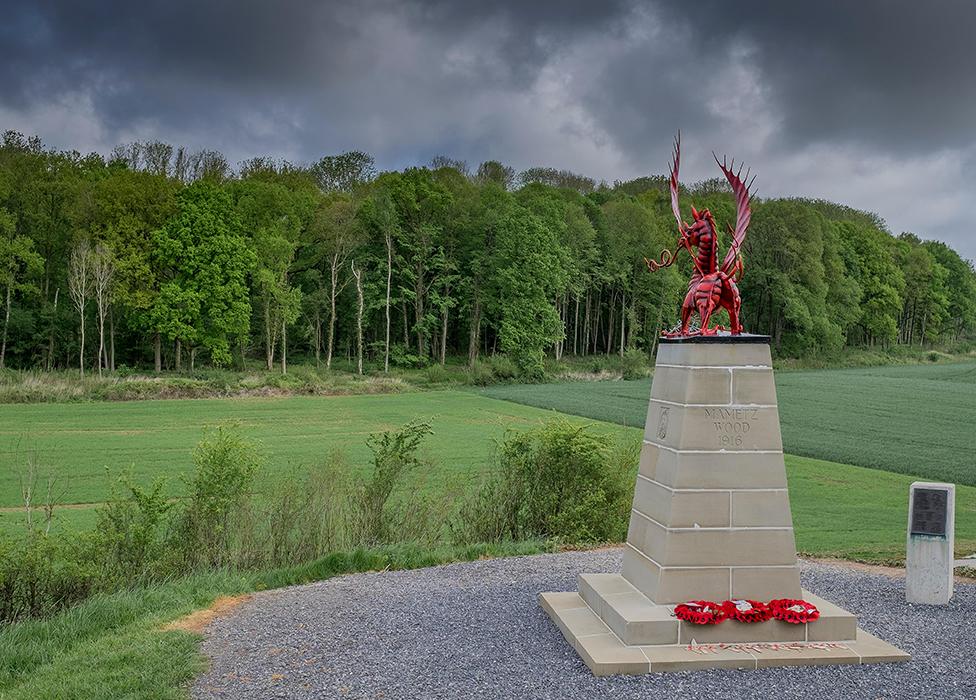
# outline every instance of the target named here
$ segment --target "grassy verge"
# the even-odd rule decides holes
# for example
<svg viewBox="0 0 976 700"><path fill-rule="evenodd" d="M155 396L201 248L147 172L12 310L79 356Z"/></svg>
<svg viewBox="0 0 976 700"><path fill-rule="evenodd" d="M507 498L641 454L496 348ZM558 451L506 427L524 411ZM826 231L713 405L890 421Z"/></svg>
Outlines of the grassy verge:
<svg viewBox="0 0 976 700"><path fill-rule="evenodd" d="M523 379L517 366L504 355L495 355L468 365L467 358L450 358L446 365L435 364L424 367L392 367L388 373L375 366L367 366L365 374L359 375L350 363L340 360L330 369L310 363L293 363L285 374L254 364L243 370L204 368L193 371L156 373L125 368L99 376L91 371L81 378L76 370L58 370L52 371L0 369L0 403L68 403L98 401L127 401L157 399L192 399L242 397L325 396L395 393L466 386L484 386L501 383L519 383ZM568 358L560 361L547 360L545 375L552 379L587 379L634 378L647 375L650 359L643 353L631 350L623 358L615 354Z"/></svg>
<svg viewBox="0 0 976 700"><path fill-rule="evenodd" d="M284 376L277 369L268 371L259 363L250 361L245 369L202 368L192 371L155 373L123 367L102 376L90 371L83 379L76 370L0 370L0 403L58 403L163 399L193 399L238 397L329 396L357 394L384 394L433 389L516 384L524 382L517 366L503 354L485 357L469 366L467 358L451 357L445 365L435 364L424 367L394 367L384 374L381 367L367 365L365 375L357 374L352 364L343 358L337 358L331 369L306 361L295 361ZM775 359L776 369L818 369L942 363L971 360L976 356L970 343L960 343L954 348L937 350L900 346L888 348L847 348L829 356ZM579 356L565 355L559 360L546 358L544 381L637 379L648 376L653 359L642 351L629 350L622 357L616 353Z"/></svg>
<svg viewBox="0 0 976 700"><path fill-rule="evenodd" d="M4 700L37 700L44 698L99 700L117 700L121 698L186 698L188 682L206 666L198 650L199 636L183 631L161 629L169 622L210 605L218 596L237 595L256 590L326 579L336 575L371 570L408 569L488 557L522 555L550 551L550 547L538 541L518 544L423 548L411 546L396 546L334 554L306 565L252 574L220 573L194 576L180 581L108 595L99 595L50 619L20 623L0 628L0 697Z"/></svg>
<svg viewBox="0 0 976 700"><path fill-rule="evenodd" d="M868 563L900 566L904 565L909 487L915 477L807 458L787 455L786 460L792 513L798 551L809 556L842 558ZM976 488L957 485L956 506L956 552L959 557L976 552Z"/></svg>

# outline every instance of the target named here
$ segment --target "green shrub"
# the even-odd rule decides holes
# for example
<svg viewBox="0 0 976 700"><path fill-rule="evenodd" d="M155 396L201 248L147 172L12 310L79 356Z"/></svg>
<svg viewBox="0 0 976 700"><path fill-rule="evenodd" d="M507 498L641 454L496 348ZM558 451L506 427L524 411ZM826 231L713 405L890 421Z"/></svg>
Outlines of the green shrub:
<svg viewBox="0 0 976 700"><path fill-rule="evenodd" d="M487 362L495 379L503 381L510 381L519 378L520 372L518 365L511 358L506 355L495 355L487 360Z"/></svg>
<svg viewBox="0 0 976 700"><path fill-rule="evenodd" d="M146 490L133 482L130 475L121 476L111 498L97 510L97 522L93 545L93 558L97 560L105 578L121 587L158 578L160 561L163 557L163 532L167 517L173 505L163 493L165 481L159 478Z"/></svg>
<svg viewBox="0 0 976 700"><path fill-rule="evenodd" d="M487 363L480 360L477 360L470 365L467 371L468 383L478 386L488 386L495 383L495 376L491 366Z"/></svg>
<svg viewBox="0 0 976 700"><path fill-rule="evenodd" d="M229 557L232 532L229 526L232 514L239 509L248 496L261 460L254 445L243 438L236 428L219 427L204 437L193 453L195 472L186 482L189 492L185 507L179 514L169 546L172 553L180 558L189 569L216 568L232 564Z"/></svg>
<svg viewBox="0 0 976 700"><path fill-rule="evenodd" d="M372 453L372 469L361 488L359 501L365 541L370 544L387 541L397 518L396 507L391 502L391 496L407 474L421 465L416 453L424 438L433 432L430 424L422 422L410 422L398 430L372 434L367 438L367 445Z"/></svg>
<svg viewBox="0 0 976 700"><path fill-rule="evenodd" d="M405 346L399 343L395 343L390 346L390 362L393 366L407 368L423 367L426 363L426 358L422 358L418 355L412 352Z"/></svg>
<svg viewBox="0 0 976 700"><path fill-rule="evenodd" d="M621 367L622 379L627 380L633 380L642 378L648 375L649 371L648 360L647 355L642 351L635 349L630 349L626 351L621 359Z"/></svg>
<svg viewBox="0 0 976 700"><path fill-rule="evenodd" d="M499 449L497 474L487 481L462 510L455 526L455 538L468 542L553 538L572 543L618 541L624 538L631 495L629 474L636 459L636 449L615 447L609 437L592 433L586 428L561 419L551 422L536 430L509 434Z"/></svg>
<svg viewBox="0 0 976 700"><path fill-rule="evenodd" d="M73 543L38 532L33 532L21 539L0 539L0 621L11 622L24 619L47 616L84 599L96 588L98 579L97 570L84 562L79 554L77 542Z"/></svg>

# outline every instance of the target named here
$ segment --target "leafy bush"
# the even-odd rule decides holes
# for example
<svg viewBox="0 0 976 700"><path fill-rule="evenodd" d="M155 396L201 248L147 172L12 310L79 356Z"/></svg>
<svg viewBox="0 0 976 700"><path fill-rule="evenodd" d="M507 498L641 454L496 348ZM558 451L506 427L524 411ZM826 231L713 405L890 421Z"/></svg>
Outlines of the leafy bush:
<svg viewBox="0 0 976 700"><path fill-rule="evenodd" d="M497 380L508 381L519 378L520 372L518 365L509 356L499 354L493 356L487 360L493 375Z"/></svg>
<svg viewBox="0 0 976 700"><path fill-rule="evenodd" d="M628 349L621 360L622 379L627 380L633 380L642 378L648 375L649 371L648 360L647 355L642 351L635 349Z"/></svg>
<svg viewBox="0 0 976 700"><path fill-rule="evenodd" d="M421 422L410 422L398 430L372 434L367 438L367 444L373 456L372 471L361 487L359 500L365 540L371 544L387 541L397 515L395 507L390 501L394 491L408 473L422 464L415 454L424 438L433 432L430 424Z"/></svg>
<svg viewBox="0 0 976 700"><path fill-rule="evenodd" d="M180 557L185 565L192 569L201 567L216 568L231 564L228 558L232 533L230 527L231 516L244 502L248 496L261 460L254 445L243 438L237 430L219 427L204 438L194 452L195 474L186 481L190 494L186 506L179 514L169 545L173 553Z"/></svg>
<svg viewBox="0 0 976 700"><path fill-rule="evenodd" d="M396 343L390 345L390 363L394 366L399 367L410 368L423 367L426 363L426 358L422 358L418 355L410 351L407 347L400 343Z"/></svg>
<svg viewBox="0 0 976 700"><path fill-rule="evenodd" d="M98 572L94 567L85 563L79 553L66 541L34 531L21 540L0 539L0 620L8 622L48 615L86 598L97 586Z"/></svg>
<svg viewBox="0 0 976 700"><path fill-rule="evenodd" d="M469 383L480 386L487 386L500 382L510 382L521 378L522 374L518 366L509 356L500 354L476 360L468 369L467 374Z"/></svg>
<svg viewBox="0 0 976 700"><path fill-rule="evenodd" d="M485 483L461 512L454 534L460 540L469 542L553 538L574 543L618 541L624 538L631 497L629 474L636 459L636 450L615 448L609 437L592 433L588 429L565 420L555 420L534 431L509 434L499 449L497 474Z"/></svg>
<svg viewBox="0 0 976 700"><path fill-rule="evenodd" d="M153 579L157 576L159 563L163 556L163 543L162 531L165 525L167 516L173 505L163 493L165 482L158 478L149 489L145 489L134 483L130 476L122 476L119 481L111 499L97 510L97 521L95 536L94 556L106 578L121 586Z"/></svg>
<svg viewBox="0 0 976 700"><path fill-rule="evenodd" d="M468 369L468 382L477 386L489 386L495 382L495 376L490 364L480 360L476 360Z"/></svg>

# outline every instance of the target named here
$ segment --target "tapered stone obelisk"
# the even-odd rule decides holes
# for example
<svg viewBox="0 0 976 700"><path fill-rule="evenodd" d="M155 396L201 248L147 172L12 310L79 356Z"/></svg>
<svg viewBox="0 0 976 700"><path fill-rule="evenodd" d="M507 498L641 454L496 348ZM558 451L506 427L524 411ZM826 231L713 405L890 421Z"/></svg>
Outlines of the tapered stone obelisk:
<svg viewBox="0 0 976 700"><path fill-rule="evenodd" d="M677 603L692 600L799 598L801 592L769 346L766 342L712 343L661 343L653 382L622 572L625 579L656 603Z"/></svg>
<svg viewBox="0 0 976 700"><path fill-rule="evenodd" d="M579 593L542 593L539 601L593 672L600 675L723 667L750 668L781 665L905 661L909 655L858 629L854 615L801 589L768 336L724 335L660 340L621 574L584 574L579 577ZM749 599L766 602L780 598L803 598L820 610L820 618L802 626L774 620L749 624L728 620L716 625L693 625L674 618L674 604L699 599L714 601Z"/></svg>

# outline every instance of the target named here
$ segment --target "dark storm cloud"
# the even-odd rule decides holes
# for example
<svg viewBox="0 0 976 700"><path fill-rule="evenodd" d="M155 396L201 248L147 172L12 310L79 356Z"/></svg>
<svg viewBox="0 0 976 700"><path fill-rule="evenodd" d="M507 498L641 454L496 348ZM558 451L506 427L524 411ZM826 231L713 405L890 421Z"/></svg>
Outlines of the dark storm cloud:
<svg viewBox="0 0 976 700"><path fill-rule="evenodd" d="M702 48L717 42L719 50L737 40L755 49L754 63L783 118L783 136L787 140L835 140L843 137L899 151L971 142L976 109L972 36L976 23L976 4L962 0L927 2L860 0L856 2L727 2L714 0L694 3L694 16L689 16L689 3L667 3L666 16L680 25L693 26L700 34Z"/></svg>
<svg viewBox="0 0 976 700"><path fill-rule="evenodd" d="M70 2L13 2L0 25L0 127L38 133L51 145L106 151L119 141L150 138L223 149L232 161L261 153L308 161L325 153L357 148L373 152L381 166L397 168L444 152L473 162L494 157L521 167L539 164L567 167L609 180L662 171L673 130L682 128L688 148L684 177L712 177L709 149L736 153L758 169L764 193L822 195L878 211L896 229L947 238L975 257L976 245L953 227L972 199L976 168L976 92L969 35L976 24L976 5L962 0L922 3L870 0L805 3L707 0L703 2L479 2L366 0L362 2Z"/></svg>

